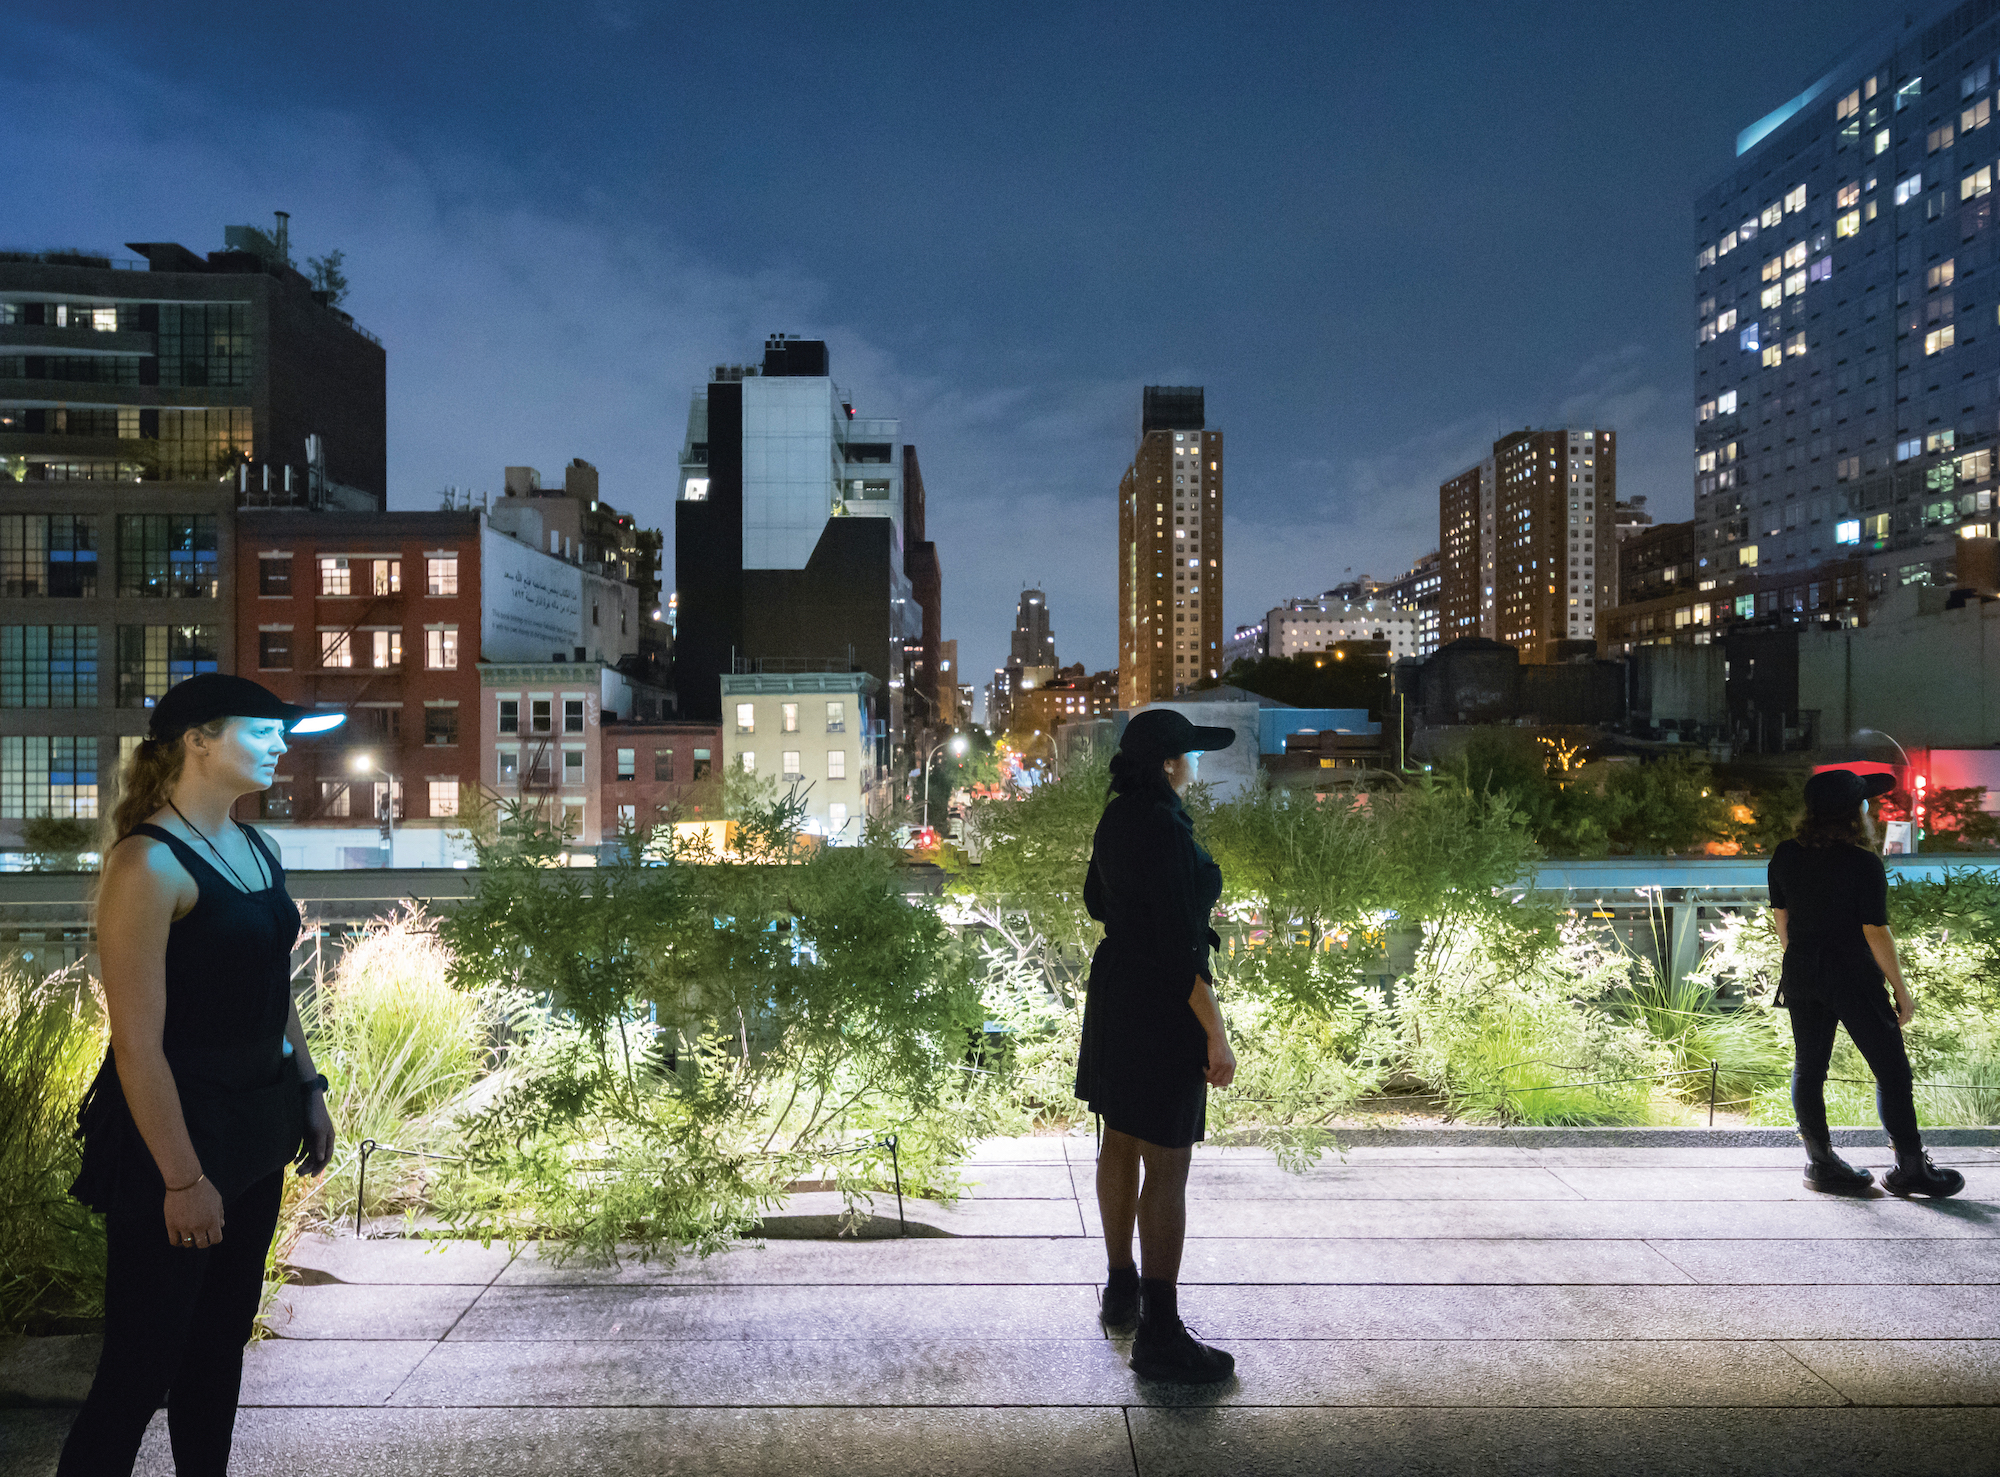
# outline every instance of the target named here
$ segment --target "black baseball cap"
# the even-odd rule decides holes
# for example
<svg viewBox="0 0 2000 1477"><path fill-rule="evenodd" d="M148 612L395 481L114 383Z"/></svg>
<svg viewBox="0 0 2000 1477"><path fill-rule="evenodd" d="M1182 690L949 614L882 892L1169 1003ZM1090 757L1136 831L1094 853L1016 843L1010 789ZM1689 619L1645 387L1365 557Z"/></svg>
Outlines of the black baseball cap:
<svg viewBox="0 0 2000 1477"><path fill-rule="evenodd" d="M170 742L194 727L225 717L282 720L291 736L309 736L328 731L346 721L344 713L289 704L255 681L239 676L217 673L201 673L174 685L153 707L149 722L150 735L155 741Z"/></svg>
<svg viewBox="0 0 2000 1477"><path fill-rule="evenodd" d="M1173 709L1154 707L1136 714L1129 720L1120 741L1120 751L1142 762L1157 762L1191 752L1204 752L1225 749L1235 742L1237 734L1234 728L1195 725L1183 714Z"/></svg>
<svg viewBox="0 0 2000 1477"><path fill-rule="evenodd" d="M1899 783L1894 775L1878 772L1863 774L1847 769L1828 769L1813 774L1804 785L1804 799L1808 809L1817 813L1833 815L1858 807L1863 800L1893 791Z"/></svg>

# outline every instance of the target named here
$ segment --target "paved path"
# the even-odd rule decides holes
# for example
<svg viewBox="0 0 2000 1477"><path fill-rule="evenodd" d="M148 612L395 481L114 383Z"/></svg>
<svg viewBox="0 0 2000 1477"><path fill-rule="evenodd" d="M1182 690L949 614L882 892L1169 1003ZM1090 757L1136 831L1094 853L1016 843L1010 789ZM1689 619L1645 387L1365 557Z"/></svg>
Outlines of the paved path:
<svg viewBox="0 0 2000 1477"><path fill-rule="evenodd" d="M388 1474L974 1474L1391 1473L1563 1474L2000 1473L2000 1149L1941 1149L1972 1183L1947 1203L1830 1200L1802 1190L1796 1149L1361 1147L1298 1178L1253 1149L1197 1151L1182 1310L1203 1335L1237 1353L1237 1379L1200 1394L1137 1382L1094 1319L1101 1268L1088 1138L993 1142L969 1170L978 1187L958 1208L912 1207L945 1235L855 1242L781 1240L678 1266L562 1267L502 1249L320 1239L299 1252L309 1283L287 1288L282 1336L250 1351L234 1471L242 1477L376 1477ZM0 1410L0 1472L49 1473L69 1411ZM171 1472L161 1419L150 1434L141 1472ZM799 1196L798 1214L829 1212L829 1197ZM1886 1150L1850 1153L1880 1170Z"/></svg>

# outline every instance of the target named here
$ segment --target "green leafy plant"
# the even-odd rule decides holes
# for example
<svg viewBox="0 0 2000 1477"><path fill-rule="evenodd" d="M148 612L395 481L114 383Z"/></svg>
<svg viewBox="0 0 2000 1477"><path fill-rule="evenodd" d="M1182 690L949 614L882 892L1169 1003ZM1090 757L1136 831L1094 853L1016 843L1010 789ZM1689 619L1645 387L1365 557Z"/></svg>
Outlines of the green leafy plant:
<svg viewBox="0 0 2000 1477"><path fill-rule="evenodd" d="M10 967L0 970L0 1329L53 1328L101 1314L104 1270L103 1222L67 1195L80 1166L80 1149L72 1136L75 1110L103 1056L105 1035L102 1012L90 981L75 967L38 979Z"/></svg>

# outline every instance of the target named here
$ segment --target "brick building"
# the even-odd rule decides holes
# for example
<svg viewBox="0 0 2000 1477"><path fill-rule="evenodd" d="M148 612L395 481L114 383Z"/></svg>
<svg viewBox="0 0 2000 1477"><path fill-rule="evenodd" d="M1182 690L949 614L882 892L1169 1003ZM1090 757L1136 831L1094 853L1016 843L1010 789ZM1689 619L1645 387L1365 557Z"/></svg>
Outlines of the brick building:
<svg viewBox="0 0 2000 1477"><path fill-rule="evenodd" d="M632 683L612 665L637 650L638 591L497 530L476 510L361 515L247 510L240 519L236 666L293 702L346 709L350 722L328 739L292 750L270 791L243 806L260 814L283 846L287 866L317 868L382 865L384 803L391 809L395 865L448 866L469 854L460 830L477 804L516 799L572 822L578 848L595 847L599 838L597 727L603 710L632 712Z"/></svg>
<svg viewBox="0 0 2000 1477"><path fill-rule="evenodd" d="M601 812L607 840L629 828L645 834L668 818L708 821L722 817L722 737L720 724L696 722L629 722L613 719L601 724Z"/></svg>

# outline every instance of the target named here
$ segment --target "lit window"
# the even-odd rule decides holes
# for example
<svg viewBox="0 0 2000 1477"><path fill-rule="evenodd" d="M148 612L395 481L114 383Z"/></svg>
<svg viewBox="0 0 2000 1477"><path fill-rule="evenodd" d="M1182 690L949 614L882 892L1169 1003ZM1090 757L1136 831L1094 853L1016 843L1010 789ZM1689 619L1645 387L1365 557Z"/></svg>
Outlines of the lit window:
<svg viewBox="0 0 2000 1477"><path fill-rule="evenodd" d="M1721 394L1716 403L1717 413L1722 416L1736 413L1738 402L1738 391L1731 390Z"/></svg>
<svg viewBox="0 0 2000 1477"><path fill-rule="evenodd" d="M1960 117L1959 131L1963 134L1985 127L1991 121L1992 99L1980 99L1975 105L1963 111Z"/></svg>
<svg viewBox="0 0 2000 1477"><path fill-rule="evenodd" d="M795 702L781 704L781 728L784 733L795 733L799 731L799 705Z"/></svg>
<svg viewBox="0 0 2000 1477"><path fill-rule="evenodd" d="M1739 338L1739 347L1741 351L1757 351L1760 347L1760 324L1753 322L1740 331Z"/></svg>
<svg viewBox="0 0 2000 1477"><path fill-rule="evenodd" d="M400 560L372 560L372 593L378 596L400 594Z"/></svg>
<svg viewBox="0 0 2000 1477"><path fill-rule="evenodd" d="M1718 334L1726 332L1734 328L1737 322L1738 316L1737 310L1733 308L1725 311L1718 316L1715 326Z"/></svg>
<svg viewBox="0 0 2000 1477"><path fill-rule="evenodd" d="M844 702L830 701L826 703L826 732L837 733L845 731L844 716Z"/></svg>
<svg viewBox="0 0 2000 1477"><path fill-rule="evenodd" d="M1934 153L1951 147L1954 141L1954 128L1952 124L1947 123L1939 128L1931 130L1927 136L1927 153Z"/></svg>
<svg viewBox="0 0 2000 1477"><path fill-rule="evenodd" d="M802 777L801 751L781 751L781 776L788 780Z"/></svg>
<svg viewBox="0 0 2000 1477"><path fill-rule="evenodd" d="M1783 256L1784 267L1788 270L1803 266L1807 260L1808 251L1806 243L1801 241L1787 248Z"/></svg>
<svg viewBox="0 0 2000 1477"><path fill-rule="evenodd" d="M1775 343L1762 351L1761 362L1764 367L1774 367L1780 364L1782 360L1782 351L1779 345Z"/></svg>
<svg viewBox="0 0 2000 1477"><path fill-rule="evenodd" d="M1903 461L1916 457L1922 453L1922 437L1899 440L1896 444L1896 456L1898 461Z"/></svg>
<svg viewBox="0 0 2000 1477"><path fill-rule="evenodd" d="M1887 129L1882 129L1875 134L1873 151L1877 156L1888 152L1891 145L1891 131Z"/></svg>
<svg viewBox="0 0 2000 1477"><path fill-rule="evenodd" d="M428 780L428 800L429 814L433 817L453 817L459 815L459 783L456 779Z"/></svg>
<svg viewBox="0 0 2000 1477"><path fill-rule="evenodd" d="M1858 209L1846 213L1836 218L1835 235L1841 238L1850 237L1858 234L1860 223L1860 213Z"/></svg>
<svg viewBox="0 0 2000 1477"><path fill-rule="evenodd" d="M320 581L320 594L326 597L343 597L351 594L351 572L347 558L328 557L319 559Z"/></svg>
<svg viewBox="0 0 2000 1477"><path fill-rule="evenodd" d="M1704 402L1698 407L1697 416L1698 423L1707 421L1713 418L1716 413L1716 403L1713 399Z"/></svg>
<svg viewBox="0 0 2000 1477"><path fill-rule="evenodd" d="M1803 183L1787 192L1783 202L1784 210L1787 214L1805 210L1807 202L1807 187Z"/></svg>
<svg viewBox="0 0 2000 1477"><path fill-rule="evenodd" d="M455 624L426 629L426 667L433 670L445 670L456 669L458 664L458 633Z"/></svg>
<svg viewBox="0 0 2000 1477"><path fill-rule="evenodd" d="M736 704L736 733L755 733L754 704L746 702Z"/></svg>
<svg viewBox="0 0 2000 1477"><path fill-rule="evenodd" d="M1760 272L1761 281L1774 282L1781 278L1783 271L1783 259L1781 255L1772 258L1763 263Z"/></svg>
<svg viewBox="0 0 2000 1477"><path fill-rule="evenodd" d="M741 771L746 774L755 774L755 755L753 750L743 750L740 755Z"/></svg>
<svg viewBox="0 0 2000 1477"><path fill-rule="evenodd" d="M1860 523L1858 519L1841 520L1836 525L1836 544L1858 544L1860 540Z"/></svg>
<svg viewBox="0 0 2000 1477"><path fill-rule="evenodd" d="M1927 290L1935 290L1941 287L1952 285L1955 279L1955 257L1933 266L1927 270Z"/></svg>
<svg viewBox="0 0 2000 1477"><path fill-rule="evenodd" d="M1698 271L1714 264L1716 257L1716 248L1712 245L1707 245L1698 254L1697 263Z"/></svg>
<svg viewBox="0 0 2000 1477"><path fill-rule="evenodd" d="M1955 339L1955 325L1948 325L1925 335L1925 352L1927 356L1936 354L1953 346Z"/></svg>
<svg viewBox="0 0 2000 1477"><path fill-rule="evenodd" d="M347 668L354 666L352 645L349 631L321 631L320 635L321 667Z"/></svg>
<svg viewBox="0 0 2000 1477"><path fill-rule="evenodd" d="M426 559L427 575L426 585L428 596L454 596L458 594L458 582L457 557L453 556L431 557Z"/></svg>
<svg viewBox="0 0 2000 1477"><path fill-rule="evenodd" d="M1783 283L1783 296L1794 296L1804 291L1808 281L1808 274L1804 269L1788 274Z"/></svg>
<svg viewBox="0 0 2000 1477"><path fill-rule="evenodd" d="M1833 266L1831 255L1827 255L1815 260L1809 268L1809 280L1815 282L1829 280L1832 274Z"/></svg>
<svg viewBox="0 0 2000 1477"><path fill-rule="evenodd" d="M1991 193L1993 168L1989 165L1963 177L1960 183L1960 199L1965 200L1983 196Z"/></svg>
<svg viewBox="0 0 2000 1477"><path fill-rule="evenodd" d="M636 777L636 749L619 748L615 752L615 778L620 781L630 781Z"/></svg>
<svg viewBox="0 0 2000 1477"><path fill-rule="evenodd" d="M846 776L846 750L830 750L827 755L827 777L831 780L844 780Z"/></svg>
<svg viewBox="0 0 2000 1477"><path fill-rule="evenodd" d="M1838 100L1836 107L1836 121L1843 120L1858 113L1860 105L1860 90L1855 89Z"/></svg>
<svg viewBox="0 0 2000 1477"><path fill-rule="evenodd" d="M1764 208L1761 213L1760 222L1763 227L1774 227L1780 224L1783 216L1782 204L1774 203Z"/></svg>
<svg viewBox="0 0 2000 1477"><path fill-rule="evenodd" d="M372 666L379 669L397 667L402 664L402 651L401 632L397 630L378 630L371 633L373 658Z"/></svg>
<svg viewBox="0 0 2000 1477"><path fill-rule="evenodd" d="M1784 349L1786 357L1799 357L1808 353L1807 336L1803 330L1790 336L1785 342Z"/></svg>
<svg viewBox="0 0 2000 1477"><path fill-rule="evenodd" d="M1846 210L1858 205L1861 189L1858 181L1844 183L1838 188L1836 204L1838 209Z"/></svg>
<svg viewBox="0 0 2000 1477"><path fill-rule="evenodd" d="M1920 195L1922 190L1922 175L1918 174L1906 178L1898 182L1895 188L1895 202L1899 207Z"/></svg>
<svg viewBox="0 0 2000 1477"><path fill-rule="evenodd" d="M1754 544L1748 544L1743 546L1738 550L1737 561L1740 567L1756 567L1759 561L1759 546Z"/></svg>

